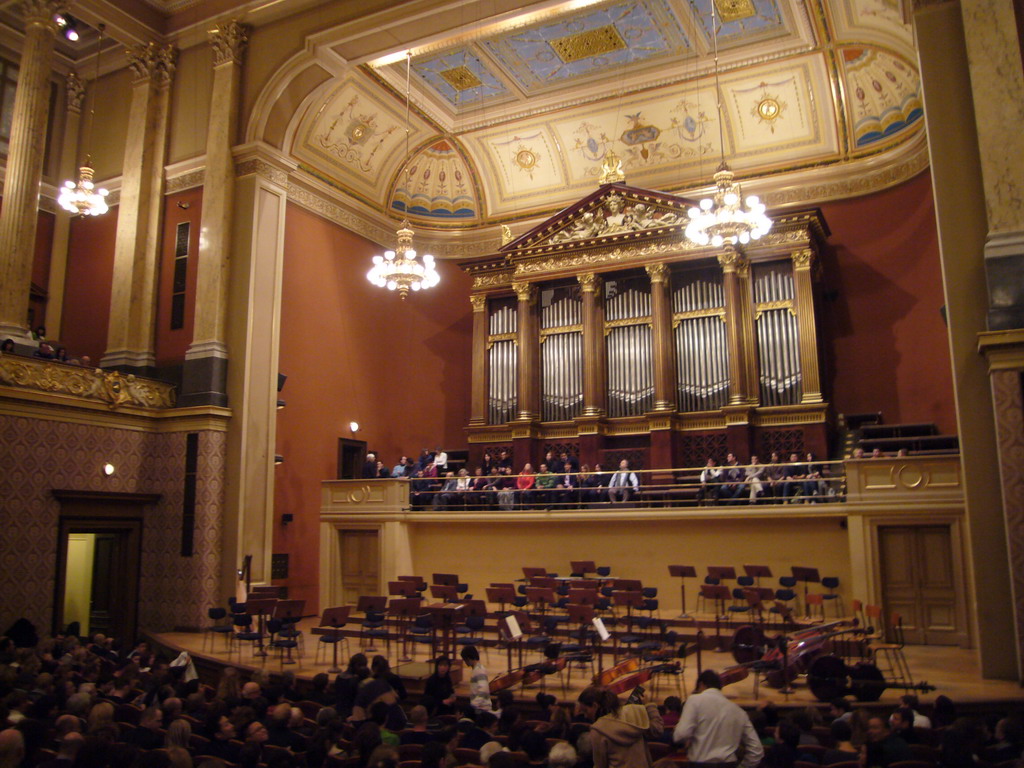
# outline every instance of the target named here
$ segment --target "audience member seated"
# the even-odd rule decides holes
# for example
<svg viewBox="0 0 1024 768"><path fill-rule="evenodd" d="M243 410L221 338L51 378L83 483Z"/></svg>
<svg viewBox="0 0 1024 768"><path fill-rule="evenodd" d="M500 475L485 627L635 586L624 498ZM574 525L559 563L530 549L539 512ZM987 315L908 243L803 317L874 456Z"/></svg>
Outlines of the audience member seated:
<svg viewBox="0 0 1024 768"><path fill-rule="evenodd" d="M708 458L707 462L700 475L700 486L697 493L697 500L699 505L715 505L719 497L721 485L722 470L718 468L713 458Z"/></svg>
<svg viewBox="0 0 1024 768"><path fill-rule="evenodd" d="M868 722L865 765L871 768L887 768L894 763L914 759L913 755L908 744L900 735L893 733L886 718L880 717L871 717Z"/></svg>
<svg viewBox="0 0 1024 768"><path fill-rule="evenodd" d="M574 471L571 464L564 460L561 461L563 469L556 474L556 483L552 503L563 509L578 506L580 501L579 482L579 477Z"/></svg>
<svg viewBox="0 0 1024 768"><path fill-rule="evenodd" d="M480 750L487 742L494 741L498 725L498 717L490 712L480 711L475 714L475 721L472 728L463 735L459 743L461 748Z"/></svg>
<svg viewBox="0 0 1024 768"><path fill-rule="evenodd" d="M822 754L821 765L830 765L835 763L857 761L859 757L859 751L851 744L852 732L850 724L845 720L838 718L832 721L830 728L830 734L833 745Z"/></svg>
<svg viewBox="0 0 1024 768"><path fill-rule="evenodd" d="M789 461L784 470L781 497L784 503L791 503L795 501L798 492L802 490L803 484L806 474L806 469L803 465L799 463L799 455L796 453L791 453Z"/></svg>
<svg viewBox="0 0 1024 768"><path fill-rule="evenodd" d="M758 498L764 493L764 486L762 482L765 475L765 467L759 463L759 457L755 454L751 454L750 462L744 469L744 476L745 492L748 497L748 501L752 504L757 503Z"/></svg>
<svg viewBox="0 0 1024 768"><path fill-rule="evenodd" d="M731 452L727 454L726 461L721 470L721 484L718 497L727 504L731 504L741 496L744 490L743 480L744 472L738 463L736 456Z"/></svg>
<svg viewBox="0 0 1024 768"><path fill-rule="evenodd" d="M378 476L378 462L374 453L368 453L363 466L362 475L364 479L374 478Z"/></svg>
<svg viewBox="0 0 1024 768"><path fill-rule="evenodd" d="M528 463L524 465L522 472L518 476L516 482L516 494L519 507L527 507L532 501L532 496L536 478L532 465Z"/></svg>
<svg viewBox="0 0 1024 768"><path fill-rule="evenodd" d="M608 498L611 503L628 502L639 490L639 483L636 473L630 470L628 460L624 459L620 461L618 471L611 476L608 485Z"/></svg>
<svg viewBox="0 0 1024 768"><path fill-rule="evenodd" d="M549 506L552 502L557 481L556 477L550 470L548 464L542 463L536 476L535 483L535 487L531 501L531 506L540 507Z"/></svg>
<svg viewBox="0 0 1024 768"><path fill-rule="evenodd" d="M580 501L584 504L590 504L599 502L602 497L605 480L605 477L601 470L600 464L595 464L595 468L592 473L588 464L584 464L581 469L579 477L580 495Z"/></svg>

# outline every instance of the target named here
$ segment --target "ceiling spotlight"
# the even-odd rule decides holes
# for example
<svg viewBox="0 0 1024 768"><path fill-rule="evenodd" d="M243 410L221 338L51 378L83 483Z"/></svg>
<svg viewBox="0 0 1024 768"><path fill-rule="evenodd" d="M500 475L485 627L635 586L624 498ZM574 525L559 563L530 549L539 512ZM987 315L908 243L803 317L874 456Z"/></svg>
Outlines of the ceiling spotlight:
<svg viewBox="0 0 1024 768"><path fill-rule="evenodd" d="M58 27L69 41L76 42L81 38L77 28L78 26L77 20L69 14L63 13L54 15L54 20Z"/></svg>

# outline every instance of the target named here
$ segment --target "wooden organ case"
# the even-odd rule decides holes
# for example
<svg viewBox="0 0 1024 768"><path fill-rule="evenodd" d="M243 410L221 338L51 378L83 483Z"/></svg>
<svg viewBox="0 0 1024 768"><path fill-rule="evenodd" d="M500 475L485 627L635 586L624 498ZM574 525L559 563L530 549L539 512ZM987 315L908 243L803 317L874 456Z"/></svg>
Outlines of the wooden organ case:
<svg viewBox="0 0 1024 768"><path fill-rule="evenodd" d="M695 245L684 236L691 200L612 182L490 254L459 265L473 277L473 352L471 418L467 428L471 462L478 462L485 451L509 450L517 472L527 460L536 465L547 451L577 453L582 463L614 467L624 457L637 469L702 466L710 456L721 462L730 451L743 462L754 453L766 460L774 450L787 460L790 452L827 454L827 409L821 383L816 294L819 258L830 232L818 209L775 215L772 230L759 240L738 248Z"/></svg>

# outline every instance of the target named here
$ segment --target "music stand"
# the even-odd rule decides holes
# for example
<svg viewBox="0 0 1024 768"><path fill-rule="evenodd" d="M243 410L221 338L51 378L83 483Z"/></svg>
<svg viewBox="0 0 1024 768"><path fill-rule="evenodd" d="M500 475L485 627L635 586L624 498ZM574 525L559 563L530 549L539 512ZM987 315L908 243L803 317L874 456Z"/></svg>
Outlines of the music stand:
<svg viewBox="0 0 1024 768"><path fill-rule="evenodd" d="M641 580L633 579L616 579L613 583L613 590L632 592L638 592L642 590L642 584Z"/></svg>
<svg viewBox="0 0 1024 768"><path fill-rule="evenodd" d="M450 603L458 602L457 584L451 584L443 585L439 584L435 584L430 586L431 595L434 599L438 599Z"/></svg>
<svg viewBox="0 0 1024 768"><path fill-rule="evenodd" d="M717 578L721 581L736 579L736 571L734 567L730 566L708 566L707 570L709 576Z"/></svg>
<svg viewBox="0 0 1024 768"><path fill-rule="evenodd" d="M536 587L528 586L525 591L528 602L535 606L539 606L539 611L542 616L545 615L547 605L553 605L556 601L555 593L553 589L549 587Z"/></svg>
<svg viewBox="0 0 1024 768"><path fill-rule="evenodd" d="M569 601L570 607L574 604L578 606L588 606L592 607L596 605L598 597L598 590L595 588L570 588L567 596Z"/></svg>
<svg viewBox="0 0 1024 768"><path fill-rule="evenodd" d="M453 628L457 619L457 613L461 615L464 605L445 602L426 606L426 610L431 614L436 638L439 630L441 635L439 655L454 657L454 643ZM456 587L445 587L452 590Z"/></svg>
<svg viewBox="0 0 1024 768"><path fill-rule="evenodd" d="M760 580L762 577L771 578L772 574L770 567L765 565L744 565L743 567L746 575L755 579L755 583L757 587L760 587Z"/></svg>
<svg viewBox="0 0 1024 768"><path fill-rule="evenodd" d="M571 573L583 576L589 573L596 573L596 565L595 561L570 561L571 569Z"/></svg>
<svg viewBox="0 0 1024 768"><path fill-rule="evenodd" d="M396 578L400 581L406 581L416 583L416 592L421 592L425 591L428 585L422 577L416 576L399 576Z"/></svg>
<svg viewBox="0 0 1024 768"><path fill-rule="evenodd" d="M517 645L519 665L522 668L522 639L525 633L530 631L530 620L526 613L513 610L498 621L499 639L505 640L507 655L507 668L509 672L513 669L512 660L512 652L513 644Z"/></svg>
<svg viewBox="0 0 1024 768"><path fill-rule="evenodd" d="M253 655L256 656L266 656L267 654L263 644L262 637L265 631L265 617L272 614L274 607L278 603L278 598L274 597L270 598L262 597L258 599L247 600L246 605L246 611L249 615L257 617L258 631L261 636L257 649Z"/></svg>
<svg viewBox="0 0 1024 768"><path fill-rule="evenodd" d="M541 567L529 567L523 566L522 571L524 576L524 580L529 581L531 578L539 576L546 576L547 572L545 568Z"/></svg>
<svg viewBox="0 0 1024 768"><path fill-rule="evenodd" d="M400 599L392 599L388 606L388 614L396 619L396 628L401 656L399 661L404 663L412 660L408 654L408 623L414 616L420 614L421 597L408 597ZM398 582L413 586L410 582Z"/></svg>
<svg viewBox="0 0 1024 768"><path fill-rule="evenodd" d="M693 578L697 575L695 566L689 565L668 565L670 577L682 578L681 585L681 607L682 613L676 618L693 618L686 611L686 599L685 578Z"/></svg>
<svg viewBox="0 0 1024 768"><path fill-rule="evenodd" d="M432 584L448 586L457 586L459 582L457 574L448 574L436 573L432 575Z"/></svg>
<svg viewBox="0 0 1024 768"><path fill-rule="evenodd" d="M409 598L417 597L420 594L416 583L406 580L388 582L388 594L391 596L399 596ZM393 599L391 602L394 603Z"/></svg>
<svg viewBox="0 0 1024 768"><path fill-rule="evenodd" d="M326 609L323 613L319 627L313 629L314 634L330 635L333 639L333 663L328 672L332 674L341 673L338 663L337 647L339 639L344 636L339 631L347 622L352 609L351 606L338 607Z"/></svg>
<svg viewBox="0 0 1024 768"><path fill-rule="evenodd" d="M724 585L717 585L701 584L701 593L706 601L711 600L715 601L716 606L715 617L716 641L717 645L716 651L721 653L724 649L721 640L720 621L724 612L724 602L730 598L730 591L728 587Z"/></svg>
<svg viewBox="0 0 1024 768"><path fill-rule="evenodd" d="M792 566L792 574L793 578L804 583L803 591L804 601L804 608L807 616L810 617L807 607L808 583L820 583L821 579L817 568L808 567Z"/></svg>
<svg viewBox="0 0 1024 768"><path fill-rule="evenodd" d="M583 604L569 603L566 607L570 624L575 624L579 625L580 637L580 646L585 649L588 644L586 641L587 637L586 627L594 620L594 608L592 604ZM600 639L595 639L591 650L591 654L599 653L599 647ZM581 658L581 664L586 662ZM571 677L571 670L567 677ZM593 665L590 670L593 672Z"/></svg>
<svg viewBox="0 0 1024 768"><path fill-rule="evenodd" d="M486 588L487 600L492 603L499 603L499 613L505 613L507 604L513 603L516 596L514 587L508 586L492 587Z"/></svg>

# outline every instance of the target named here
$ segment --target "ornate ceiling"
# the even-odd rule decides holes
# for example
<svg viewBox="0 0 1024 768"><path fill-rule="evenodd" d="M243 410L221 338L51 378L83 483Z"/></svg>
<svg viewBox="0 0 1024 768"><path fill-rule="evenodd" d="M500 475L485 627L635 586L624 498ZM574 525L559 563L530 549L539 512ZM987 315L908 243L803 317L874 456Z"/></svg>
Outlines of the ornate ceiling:
<svg viewBox="0 0 1024 768"><path fill-rule="evenodd" d="M452 26L447 33L380 53L325 84L297 117L290 151L307 170L381 212L407 214L421 226L441 229L464 228L552 212L594 189L603 157L611 150L621 157L629 184L655 189L689 192L708 184L722 152L746 184L768 189L800 173L802 180L852 178L868 173L891 184L902 179L877 173L888 158L906 168L909 154L924 152L920 86L910 29L902 21L896 0L835 0L822 4L792 0L717 0L722 125L717 117L710 0L619 0L587 3L575 0L488 22ZM413 112L409 137L413 159L405 162L405 50L411 49ZM871 185L852 181L851 188L869 192Z"/></svg>

